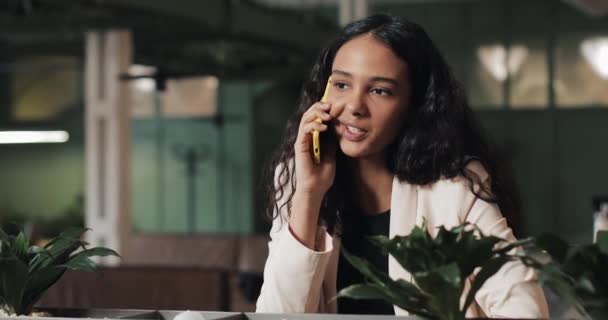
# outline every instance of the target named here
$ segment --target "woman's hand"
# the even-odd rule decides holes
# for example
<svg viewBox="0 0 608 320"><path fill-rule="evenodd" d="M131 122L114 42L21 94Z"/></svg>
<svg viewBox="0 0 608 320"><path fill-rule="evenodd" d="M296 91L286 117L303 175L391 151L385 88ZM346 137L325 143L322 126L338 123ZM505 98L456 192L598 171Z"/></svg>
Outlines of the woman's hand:
<svg viewBox="0 0 608 320"><path fill-rule="evenodd" d="M289 227L295 238L312 250L316 250L315 241L321 203L325 194L333 184L336 172L336 163L335 159L336 143L330 143L322 144L321 161L318 165L314 163L312 148L312 131L317 130L323 135L327 135L332 128L326 124L315 121L318 117L325 122L330 122L333 118L329 113L331 105L319 102L314 104L303 114L300 124L298 133L294 147L296 178L296 189L292 199L291 214L289 220Z"/></svg>
<svg viewBox="0 0 608 320"><path fill-rule="evenodd" d="M333 183L335 178L336 168L335 158L336 144L323 144L321 152L321 162L316 165L313 158L312 145L312 134L313 130L319 131L321 135L328 134L331 127L326 124L334 119L330 113L331 104L317 102L310 107L302 116L297 137L294 147L296 178L296 194L305 195L317 199L322 199ZM320 123L314 120L320 118L324 123Z"/></svg>

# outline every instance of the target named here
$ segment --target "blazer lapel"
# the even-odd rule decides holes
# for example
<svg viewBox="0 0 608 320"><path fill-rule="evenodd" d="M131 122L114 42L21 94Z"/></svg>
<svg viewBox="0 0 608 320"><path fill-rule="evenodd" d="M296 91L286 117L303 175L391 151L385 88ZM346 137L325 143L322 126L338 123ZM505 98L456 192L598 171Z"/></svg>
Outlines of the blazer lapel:
<svg viewBox="0 0 608 320"><path fill-rule="evenodd" d="M330 257L327 267L324 279L323 290L325 294L325 305L321 312L328 313L338 313L338 308L337 299L333 299L337 293L337 278L338 264L340 252L341 239L336 236L332 236L333 246L333 250Z"/></svg>
<svg viewBox="0 0 608 320"><path fill-rule="evenodd" d="M416 186L406 183L402 183L395 177L392 184L391 201L391 211L389 233L389 238L399 235L403 236L408 235L415 226L417 214L417 196L418 192ZM336 283L338 264L338 260L340 252L340 238L333 236L333 242L334 248L324 278L323 292L324 291L326 305L321 308L322 312L337 313L337 300L327 302L336 295ZM393 257L389 257L389 276L393 279L405 279L411 282L411 275L404 269L399 264ZM395 315L408 315L408 312L395 306Z"/></svg>
<svg viewBox="0 0 608 320"><path fill-rule="evenodd" d="M390 221L389 238L408 235L415 226L417 214L417 187L406 182L401 182L395 177L393 181L391 196L391 212ZM411 281L411 274L404 269L392 256L389 256L389 276L393 279L403 279ZM395 306L395 315L407 315L408 312Z"/></svg>

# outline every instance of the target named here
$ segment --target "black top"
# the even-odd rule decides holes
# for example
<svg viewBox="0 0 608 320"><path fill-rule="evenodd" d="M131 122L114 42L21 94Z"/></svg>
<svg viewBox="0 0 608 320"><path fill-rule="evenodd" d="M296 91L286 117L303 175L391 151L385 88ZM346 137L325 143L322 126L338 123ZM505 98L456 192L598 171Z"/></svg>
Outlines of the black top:
<svg viewBox="0 0 608 320"><path fill-rule="evenodd" d="M381 271L388 273L388 257L382 253L381 249L372 244L367 238L368 236L383 235L388 237L389 233L390 217L390 210L383 213L372 215L355 215L343 218L342 225L341 245L347 249L350 253L365 259L371 263ZM394 315L393 305L387 302L380 300L358 300L347 298L340 298L338 301L338 313L343 314L365 314ZM364 276L356 269L340 254L338 265L337 282L337 291L353 284L359 284L365 282Z"/></svg>

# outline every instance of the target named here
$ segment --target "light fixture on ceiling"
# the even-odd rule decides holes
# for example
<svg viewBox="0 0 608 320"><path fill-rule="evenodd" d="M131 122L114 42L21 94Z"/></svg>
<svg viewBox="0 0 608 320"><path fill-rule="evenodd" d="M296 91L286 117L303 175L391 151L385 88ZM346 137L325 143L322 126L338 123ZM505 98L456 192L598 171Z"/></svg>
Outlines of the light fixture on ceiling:
<svg viewBox="0 0 608 320"><path fill-rule="evenodd" d="M136 88L142 92L149 93L154 91L155 89L155 82L153 79L147 78L144 78L140 79L136 79L134 82L135 89Z"/></svg>
<svg viewBox="0 0 608 320"><path fill-rule="evenodd" d="M0 131L0 144L19 144L42 143L64 143L69 140L69 136L68 132L64 131Z"/></svg>
<svg viewBox="0 0 608 320"><path fill-rule="evenodd" d="M580 48L581 53L591 66L594 71L603 79L608 79L608 37L592 37L586 39L581 43Z"/></svg>
<svg viewBox="0 0 608 320"><path fill-rule="evenodd" d="M141 77L134 80L133 84L135 88L141 92L145 93L149 93L154 92L156 88L156 84L153 78L147 77L153 75L157 72L157 68L153 66L150 66L134 64L129 67L128 71L130 75L137 77Z"/></svg>
<svg viewBox="0 0 608 320"><path fill-rule="evenodd" d="M518 72L528 55L528 47L521 45L516 45L510 46L508 50L502 45L486 45L478 47L477 51L477 55L482 64L491 75L497 80L502 82L506 80L507 74L511 77Z"/></svg>

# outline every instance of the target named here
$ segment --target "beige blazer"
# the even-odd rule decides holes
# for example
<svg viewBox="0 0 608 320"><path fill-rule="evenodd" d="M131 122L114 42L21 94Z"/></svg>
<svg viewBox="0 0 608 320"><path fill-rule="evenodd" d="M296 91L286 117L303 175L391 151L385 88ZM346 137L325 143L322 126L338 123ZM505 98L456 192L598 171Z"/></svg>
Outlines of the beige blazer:
<svg viewBox="0 0 608 320"><path fill-rule="evenodd" d="M286 209L281 211L281 219L275 219L270 232L269 252L264 271L264 282L256 307L256 312L277 313L337 313L337 301L330 299L336 295L336 283L340 245L340 239L330 236L322 226L318 228L316 250L312 250L300 243L289 231ZM467 180L462 177L451 179L442 179L430 185L422 186L401 182L396 177L392 184L390 227L389 237L409 234L415 225L421 226L425 218L430 233L435 235L437 227L443 225L448 228L461 224L466 221L477 225L484 234L491 234L511 241L516 240L497 206L477 198L471 191ZM548 308L543 292L537 284L534 271L519 262L510 262L489 279L476 294L475 301L467 311L467 317L548 318ZM411 281L412 276L393 259L389 257L389 274L392 279L402 278ZM483 183L490 182L487 173L479 163L473 161L467 168L477 174ZM395 306L395 315L408 315L406 311ZM470 277L466 283L464 297L472 280Z"/></svg>

